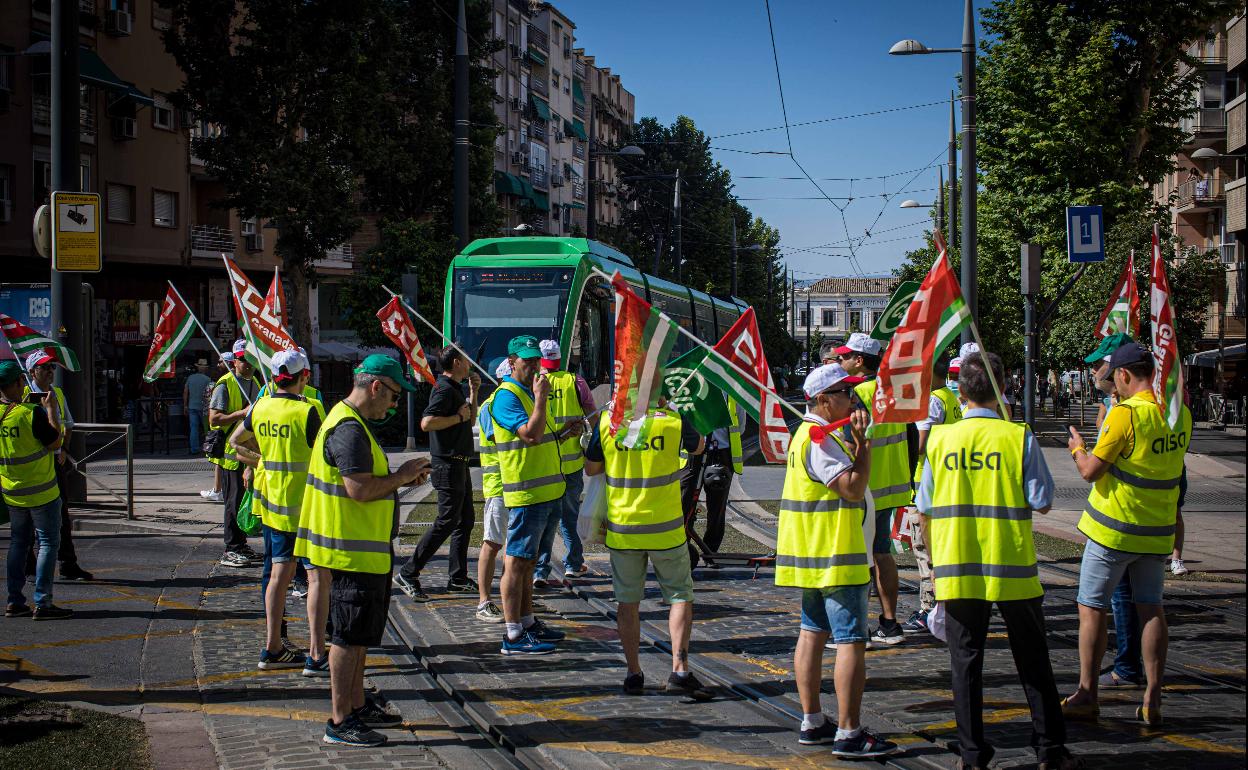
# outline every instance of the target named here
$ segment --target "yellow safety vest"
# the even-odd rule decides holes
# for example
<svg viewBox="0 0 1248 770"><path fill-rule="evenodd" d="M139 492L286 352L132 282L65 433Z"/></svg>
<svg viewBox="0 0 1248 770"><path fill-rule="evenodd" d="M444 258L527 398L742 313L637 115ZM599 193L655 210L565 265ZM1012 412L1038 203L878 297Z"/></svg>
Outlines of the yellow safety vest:
<svg viewBox="0 0 1248 770"><path fill-rule="evenodd" d="M302 394L308 401L316 403L320 405L320 411L322 418L325 415L324 400L320 391L309 384L305 384Z"/></svg>
<svg viewBox="0 0 1248 770"><path fill-rule="evenodd" d="M882 423L878 424L872 421L870 428L871 456L869 483L877 511L909 505L912 498L911 474L905 424ZM855 386L854 390L868 410L873 413L873 404L878 381L874 378Z"/></svg>
<svg viewBox="0 0 1248 770"><path fill-rule="evenodd" d="M1027 426L993 418L975 418L948 425L933 426L928 438L927 453L930 459L933 480L931 508L925 513L930 517L931 556L937 600L976 599L991 601L1029 599L1044 594L1038 576L1032 532L1032 511L1026 497L1024 483L1024 449L1028 434Z"/></svg>
<svg viewBox="0 0 1248 770"><path fill-rule="evenodd" d="M482 470L482 493L486 499L503 496L503 486L498 456L494 439L487 435L487 431L481 430L479 439L480 451L479 451ZM491 393L490 397L483 402L482 407L487 413L493 401L494 393Z"/></svg>
<svg viewBox="0 0 1248 770"><path fill-rule="evenodd" d="M311 452L306 431L309 412L317 407L302 399L269 397L260 400L252 409L250 419L253 433L261 455L261 461L255 472L253 502L265 525L276 530L293 533L298 531L299 516L307 482Z"/></svg>
<svg viewBox="0 0 1248 770"><path fill-rule="evenodd" d="M610 414L604 411L600 417L599 430L604 456L607 503L606 546L614 550L666 550L684 545L687 541L680 495L680 463L681 419L674 414L663 411L651 411L649 432L642 442L630 449L610 436Z"/></svg>
<svg viewBox="0 0 1248 770"><path fill-rule="evenodd" d="M556 430L560 430L570 423L584 418L585 413L580 403L575 374L564 371L553 371L545 374L552 386L547 403L547 411L548 421ZM581 471L584 466L584 457L578 436L570 436L559 443L563 474L569 474Z"/></svg>
<svg viewBox="0 0 1248 770"><path fill-rule="evenodd" d="M329 413L311 451L307 483L303 498L294 555L306 557L316 566L339 570L377 574L388 574L392 564L391 543L396 514L395 499L387 497L369 502L357 502L348 497L341 472L325 460L325 442L337 425L352 419L362 424L369 439L374 476L385 476L389 472L386 456L366 423L349 403L341 400Z"/></svg>
<svg viewBox="0 0 1248 770"><path fill-rule="evenodd" d="M36 405L21 403L0 406L3 416L0 420L0 484L4 503L12 507L31 508L50 503L60 495L55 473L53 451L44 446L34 435L33 424Z"/></svg>
<svg viewBox="0 0 1248 770"><path fill-rule="evenodd" d="M742 434L745 424L744 410L731 397L727 397L727 406L731 420L729 428L729 437L733 470L738 475L743 475L743 461Z"/></svg>
<svg viewBox="0 0 1248 770"><path fill-rule="evenodd" d="M870 580L869 561L863 529L866 507L865 500L849 501L810 475L808 460L813 446L810 434L811 422L803 421L790 442L787 460L788 464L779 509L776 550L775 585L808 588L820 588L865 584ZM849 457L854 457L839 436L829 434Z"/></svg>
<svg viewBox="0 0 1248 770"><path fill-rule="evenodd" d="M932 390L931 395L941 400L944 410L944 418L941 425L950 425L962 419L962 410L957 396L947 386ZM918 457L913 478L915 488L921 482L926 461L926 453Z"/></svg>
<svg viewBox="0 0 1248 770"><path fill-rule="evenodd" d="M58 386L53 386L53 390L58 406L58 415L62 428L65 426L68 419L65 396L63 390ZM23 401L33 392L28 385L23 387Z"/></svg>
<svg viewBox="0 0 1248 770"><path fill-rule="evenodd" d="M227 405L224 411L228 413L236 412L242 409L244 404L243 393L238 380L232 372L228 372L217 380L215 385L225 384L227 391ZM214 428L213 430L224 432L226 441L222 458L209 458L210 462L219 465L226 470L236 470L240 468L240 463L237 459L236 449L229 440L237 421L222 428ZM258 393L260 385L252 377L252 384L256 386Z"/></svg>
<svg viewBox="0 0 1248 770"><path fill-rule="evenodd" d="M1170 430L1149 392L1136 395L1121 402L1112 409L1130 409L1135 440L1131 454L1117 458L1092 488L1078 526L1080 531L1102 546L1131 553L1168 554L1173 550L1180 479L1183 471L1184 456L1190 442L1192 418L1189 410L1184 405L1176 430Z"/></svg>
<svg viewBox="0 0 1248 770"><path fill-rule="evenodd" d="M547 419L544 432L538 443L530 445L497 421L494 417L491 404L490 416L494 423L494 439L502 481L504 504L509 509L548 502L563 497L566 487L560 461L560 450L549 419ZM534 402L518 384L504 380L496 390L507 390L519 399L526 413L531 416L535 407Z"/></svg>

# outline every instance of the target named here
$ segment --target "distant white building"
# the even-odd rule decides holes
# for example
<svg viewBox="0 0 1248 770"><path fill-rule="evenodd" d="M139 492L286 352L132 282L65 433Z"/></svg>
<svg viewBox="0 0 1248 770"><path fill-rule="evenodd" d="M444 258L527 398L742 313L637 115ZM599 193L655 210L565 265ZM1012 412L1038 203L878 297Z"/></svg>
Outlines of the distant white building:
<svg viewBox="0 0 1248 770"><path fill-rule="evenodd" d="M791 325L796 318L795 337L803 346L814 332L819 332L824 340L844 341L854 331L870 332L886 306L897 280L891 277L829 277L818 280L804 288L797 288L794 304L789 307L786 322Z"/></svg>

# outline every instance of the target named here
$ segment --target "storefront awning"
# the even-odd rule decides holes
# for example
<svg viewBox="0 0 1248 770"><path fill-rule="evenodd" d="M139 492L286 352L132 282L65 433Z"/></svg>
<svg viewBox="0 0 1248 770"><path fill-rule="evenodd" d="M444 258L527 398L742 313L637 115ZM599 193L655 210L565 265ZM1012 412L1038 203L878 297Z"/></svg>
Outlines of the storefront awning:
<svg viewBox="0 0 1248 770"><path fill-rule="evenodd" d="M535 95L531 95L531 102L537 117L542 120L547 121L551 120L551 115L548 103Z"/></svg>
<svg viewBox="0 0 1248 770"><path fill-rule="evenodd" d="M535 190L531 199L535 207L542 211L549 211L550 207L548 193L537 191Z"/></svg>
<svg viewBox="0 0 1248 770"><path fill-rule="evenodd" d="M495 190L496 194L508 194L518 196L525 196L522 180L518 177L509 173L501 171L495 171Z"/></svg>
<svg viewBox="0 0 1248 770"><path fill-rule="evenodd" d="M574 119L572 125L573 132L581 141L587 141L588 139L584 123L579 119Z"/></svg>

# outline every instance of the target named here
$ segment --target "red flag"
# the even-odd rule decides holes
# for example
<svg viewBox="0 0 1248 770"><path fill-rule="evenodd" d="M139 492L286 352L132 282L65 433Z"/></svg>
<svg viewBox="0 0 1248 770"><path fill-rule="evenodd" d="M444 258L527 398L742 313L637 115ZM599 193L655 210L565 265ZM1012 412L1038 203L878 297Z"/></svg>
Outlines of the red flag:
<svg viewBox="0 0 1248 770"><path fill-rule="evenodd" d="M911 423L926 419L933 375L932 361L970 322L970 313L962 297L957 279L950 267L943 240L938 232L935 237L939 255L914 297L901 324L893 336L881 362L872 413L874 423Z"/></svg>
<svg viewBox="0 0 1248 770"><path fill-rule="evenodd" d="M734 367L753 376L757 380L767 386L766 391L748 383L751 392L747 395L738 393L735 388L729 394L755 415L759 423L761 451L768 462L785 463L790 437L780 402L773 393L775 389L763 348L753 308L751 307L739 318L714 347L715 352L727 359ZM714 359L707 359L708 371L726 378L733 378L732 370L717 371ZM742 379L736 375L737 385Z"/></svg>
<svg viewBox="0 0 1248 770"><path fill-rule="evenodd" d="M143 375L144 380L150 382L157 378L169 378L174 376L176 359L194 333L196 327L190 311L174 288L170 285L162 307L162 311L154 331Z"/></svg>
<svg viewBox="0 0 1248 770"><path fill-rule="evenodd" d="M280 319L266 304L263 296L231 258L222 255L231 281L234 301L240 320L245 320L244 335L252 344L258 364L267 370L270 366L272 355L281 350L297 350L298 346L285 328Z"/></svg>
<svg viewBox="0 0 1248 770"><path fill-rule="evenodd" d="M431 385L436 383L414 327L399 297L395 296L384 306L376 314L380 321L382 331L404 355L415 373Z"/></svg>
<svg viewBox="0 0 1248 770"><path fill-rule="evenodd" d="M1112 334L1126 332L1138 339L1140 322L1139 311L1140 300L1134 276L1134 255L1132 250L1121 274L1111 294L1111 298L1101 317L1096 334L1097 338L1101 339Z"/></svg>
<svg viewBox="0 0 1248 770"><path fill-rule="evenodd" d="M289 319L285 307L285 297L280 277L280 270L276 266L274 276L265 299L265 304L270 310L274 317L278 318L283 327L289 328Z"/></svg>
<svg viewBox="0 0 1248 770"><path fill-rule="evenodd" d="M623 427L625 432L620 438L622 445L631 448L644 439L649 426L648 411L662 394L661 370L679 333L671 319L637 296L618 271L611 277L615 296L615 330L614 388L610 419L611 435L616 436Z"/></svg>
<svg viewBox="0 0 1248 770"><path fill-rule="evenodd" d="M1153 231L1152 282L1150 298L1150 315L1154 364L1152 388L1158 406L1168 425L1173 429L1177 424L1183 408L1182 387L1182 371L1174 326L1174 315L1171 303L1171 293L1159 244L1158 228L1155 223Z"/></svg>

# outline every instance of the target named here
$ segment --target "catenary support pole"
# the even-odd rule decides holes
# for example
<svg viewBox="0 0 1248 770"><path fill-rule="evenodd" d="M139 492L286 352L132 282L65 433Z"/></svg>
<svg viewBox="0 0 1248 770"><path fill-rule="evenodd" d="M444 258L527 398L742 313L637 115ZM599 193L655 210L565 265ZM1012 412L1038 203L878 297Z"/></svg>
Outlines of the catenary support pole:
<svg viewBox="0 0 1248 770"><path fill-rule="evenodd" d="M975 19L973 0L965 0L965 8L962 52L962 184L963 230L964 234L961 252L961 285L972 318L978 320L977 278L976 141L975 115L976 83ZM960 337L963 343L971 342L973 336L970 329L965 329Z"/></svg>
<svg viewBox="0 0 1248 770"><path fill-rule="evenodd" d="M458 249L462 251L470 242L469 202L469 55L467 38L465 0L459 0L454 69L454 152L453 156L454 190L454 204L453 223Z"/></svg>

